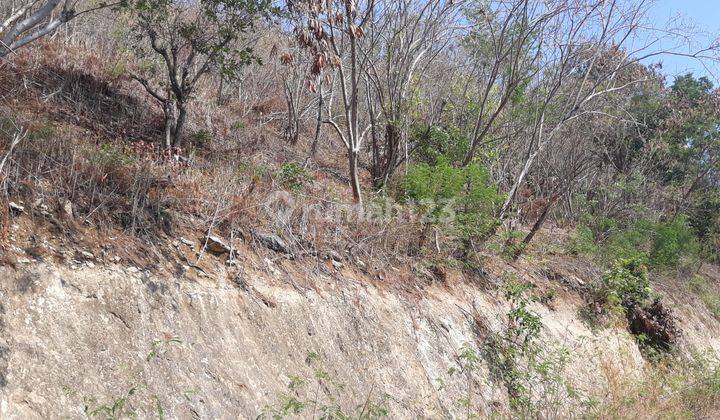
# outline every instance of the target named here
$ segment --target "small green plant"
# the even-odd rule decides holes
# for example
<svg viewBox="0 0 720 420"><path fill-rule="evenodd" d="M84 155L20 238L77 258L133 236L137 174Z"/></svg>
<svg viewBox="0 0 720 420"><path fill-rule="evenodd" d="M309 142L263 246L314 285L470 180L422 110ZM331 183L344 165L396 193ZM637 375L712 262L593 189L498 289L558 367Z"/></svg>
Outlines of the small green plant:
<svg viewBox="0 0 720 420"><path fill-rule="evenodd" d="M389 414L385 404L390 396L384 395L375 400L371 391L363 401L349 409L340 405L348 393L344 384L334 380L330 374L322 368L322 358L315 352L309 352L304 361L313 368L313 379L307 379L294 375L290 375L286 392L279 394L276 403L265 406L257 418L262 419L282 419L287 417L296 416L325 419L346 419L369 420L385 417Z"/></svg>
<svg viewBox="0 0 720 420"><path fill-rule="evenodd" d="M510 417L529 418L555 418L562 417L561 411L570 403L583 397L565 381L563 373L571 355L563 348L555 349L545 345L540 340L540 333L542 329L542 321L540 316L529 308L536 299L532 293L534 286L529 283L520 281L508 273L505 277L504 295L510 306L506 316L506 328L503 332L491 334L482 353L490 368L491 377L503 384L508 394L511 412Z"/></svg>
<svg viewBox="0 0 720 420"><path fill-rule="evenodd" d="M198 148L203 148L210 144L213 139L213 135L208 130L204 129L200 129L192 133L190 137L193 145Z"/></svg>
<svg viewBox="0 0 720 420"><path fill-rule="evenodd" d="M105 143L99 146L101 147L86 150L86 157L90 165L107 170L112 169L126 167L135 163L135 159L120 148L110 143Z"/></svg>
<svg viewBox="0 0 720 420"><path fill-rule="evenodd" d="M156 358L164 356L170 349L171 344L182 344L182 342L179 338L175 337L171 337L160 340L154 340L151 345L151 350L146 357L146 361L150 361Z"/></svg>
<svg viewBox="0 0 720 420"><path fill-rule="evenodd" d="M290 162L282 165L276 176L276 181L283 187L295 191L301 190L310 179L310 177L300 163Z"/></svg>
<svg viewBox="0 0 720 420"><path fill-rule="evenodd" d="M479 370L481 359L477 351L467 342L460 350L460 354L458 355L459 367L452 367L447 371L450 376L457 374L465 376L467 390L465 395L458 399L458 403L465 410L467 419L477 418L473 411L475 409L473 400L475 392L473 375Z"/></svg>
<svg viewBox="0 0 720 420"><path fill-rule="evenodd" d="M535 287L531 283L518 281L514 277L510 276L506 280L504 293L505 299L510 302L511 308L507 315L508 319L508 330L511 340L517 343L528 344L536 339L542 327L541 317L529 309L529 305L534 299L527 293Z"/></svg>
<svg viewBox="0 0 720 420"><path fill-rule="evenodd" d="M85 399L85 412L88 417L93 418L93 417L111 420L134 416L135 413L129 406L130 399L139 391L140 387L138 386L132 386L129 390L119 397L108 403L98 404L94 398L90 397Z"/></svg>

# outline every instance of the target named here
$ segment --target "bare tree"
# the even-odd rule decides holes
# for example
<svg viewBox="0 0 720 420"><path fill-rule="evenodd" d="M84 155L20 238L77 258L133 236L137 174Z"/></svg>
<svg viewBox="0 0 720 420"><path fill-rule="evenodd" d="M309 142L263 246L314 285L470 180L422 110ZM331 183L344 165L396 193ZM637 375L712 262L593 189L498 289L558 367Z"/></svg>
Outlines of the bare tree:
<svg viewBox="0 0 720 420"><path fill-rule="evenodd" d="M367 66L366 74L368 110L371 124L370 169L374 187L381 188L402 161L401 148L407 146L407 134L410 122L409 117L412 112L413 89L420 87L427 69L455 39L461 28L460 22L465 1L441 0L397 0L393 1L378 1L366 26L366 41L360 48Z"/></svg>
<svg viewBox="0 0 720 420"><path fill-rule="evenodd" d="M4 57L20 48L25 46L40 38L50 34L69 21L87 13L101 9L119 5L121 2L106 3L102 2L97 5L78 10L79 6L84 0L27 0L17 3L13 3L8 10L3 10L9 14L0 22L0 57Z"/></svg>
<svg viewBox="0 0 720 420"><path fill-rule="evenodd" d="M283 68L276 68L284 93L287 110L287 116L285 130L285 138L292 144L296 144L299 140L301 124L310 110L315 108L315 101L323 102L321 96L315 95L310 92L306 88L308 84L307 76L312 63L308 58L297 51L297 45L291 44L288 49L279 55L279 61ZM313 90L320 83L313 83Z"/></svg>
<svg viewBox="0 0 720 420"><path fill-rule="evenodd" d="M564 2L541 2L530 0L501 0L497 1L475 3L468 14L475 27L466 38L466 45L472 65L471 76L477 80L479 96L476 100L478 107L475 123L470 137L471 143L463 162L463 166L471 163L479 146L483 145L497 126L502 113L538 74L541 69L540 62L545 42L545 34L553 19L569 11L569 6Z"/></svg>
<svg viewBox="0 0 720 420"><path fill-rule="evenodd" d="M542 71L534 72L534 78L526 88L527 92L522 106L529 110L534 121L527 135L528 141L520 167L499 216L504 217L512 205L516 194L539 155L547 148L563 140L561 134L565 126L575 120L603 112L601 99L606 95L619 92L649 80L647 73L626 71L640 61L672 52L665 50L650 50L659 42L660 34L649 31L639 44L638 36L643 27L649 1L627 2L612 0L603 1L585 0L561 0L552 2L544 2L547 8L555 11L545 22L540 33L537 65ZM704 49L691 55L697 56L709 50Z"/></svg>
<svg viewBox="0 0 720 420"><path fill-rule="evenodd" d="M361 119L361 85L368 63L362 56L360 46L365 33L364 29L377 3L373 0L361 2L350 0L306 0L289 2L289 7L295 16L297 38L301 46L310 52L314 60L310 76L317 77L327 70L336 70L338 82L340 88L341 114L339 118L334 115L332 107L328 107L327 117L323 122L333 127L345 146L349 167L349 175L353 198L356 203L362 203L362 196L358 168L360 150L370 126L360 127L365 124ZM316 89L315 83L311 82L311 91Z"/></svg>

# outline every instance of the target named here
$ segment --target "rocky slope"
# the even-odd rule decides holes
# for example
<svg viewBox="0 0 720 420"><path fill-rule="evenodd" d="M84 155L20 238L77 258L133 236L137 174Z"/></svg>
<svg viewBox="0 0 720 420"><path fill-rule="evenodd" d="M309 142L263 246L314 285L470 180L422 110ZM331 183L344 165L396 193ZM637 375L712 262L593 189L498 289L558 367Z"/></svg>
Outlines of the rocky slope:
<svg viewBox="0 0 720 420"><path fill-rule="evenodd" d="M253 418L269 408L278 409L294 397L336 402L346 412L382 406L395 418L446 418L462 416L465 409L460 401L469 394L476 409L486 414L507 404L506 388L489 372L491 365L482 359L468 377L450 373L463 364L462 348L481 349L489 333L502 330L508 306L495 285L508 269L543 288L557 290L550 304L533 304L532 309L542 316L544 343L568 350L569 362L561 374L585 394L602 393L619 377L641 376L646 365L634 340L622 327L593 331L577 317L583 302L577 290L592 278L583 278L561 261L546 262L543 267L490 265L483 281L470 282L452 272L443 279L416 285L393 285L342 265L323 262L300 273L301 263L285 259L262 258L245 249L245 256L231 274L226 267L204 274L186 266L174 274L112 264L60 264L32 263L0 271L0 418L75 418L90 415L183 418ZM678 300L665 290L684 328L683 346L720 352L720 325L698 302ZM313 406L300 414L304 418L322 407Z"/></svg>

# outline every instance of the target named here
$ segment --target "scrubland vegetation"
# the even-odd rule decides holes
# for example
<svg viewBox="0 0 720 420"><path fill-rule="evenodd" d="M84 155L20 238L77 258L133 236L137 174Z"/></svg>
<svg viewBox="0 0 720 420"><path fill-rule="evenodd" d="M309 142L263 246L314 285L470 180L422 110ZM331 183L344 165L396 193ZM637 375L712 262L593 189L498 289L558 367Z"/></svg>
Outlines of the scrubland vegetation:
<svg viewBox="0 0 720 420"><path fill-rule="evenodd" d="M225 237L251 237L258 228L281 236L297 258L316 256L324 250L335 250L360 267L431 261L436 265L478 273L489 254L513 261L532 255L542 230L561 231L568 239L560 252L594 261L603 273L588 293L587 319L601 327L624 322L657 370L642 383L616 383L603 401L576 394L559 381L562 358L537 344L541 320L528 307L532 290L516 279L506 283L505 297L510 305L506 333L493 338L488 348L516 416L552 417L559 404L574 398L591 418L625 417L640 411L666 416L709 416L720 408L720 378L713 358L673 359L680 328L653 287L654 279L668 279L697 297L720 319L720 287L699 274L702 264L720 264L720 92L706 75L665 75L660 63L666 55L682 55L712 67L719 57L717 44L695 45L693 28L664 27L647 20L651 2L603 0L386 0L365 1L127 0L114 3L62 0L9 0L0 5L0 189L2 236L6 236L16 202L68 233L81 228L54 217L69 213L79 224L105 233L118 232L157 244L188 226ZM302 402L296 391L308 384L298 378L280 407L267 407L267 417L298 414L307 409L334 418L337 408L310 395ZM358 418L387 414L373 395L358 404ZM454 374L466 374L478 356L468 352ZM552 403L535 399L541 384L544 396L561 393ZM472 392L462 397L471 417Z"/></svg>

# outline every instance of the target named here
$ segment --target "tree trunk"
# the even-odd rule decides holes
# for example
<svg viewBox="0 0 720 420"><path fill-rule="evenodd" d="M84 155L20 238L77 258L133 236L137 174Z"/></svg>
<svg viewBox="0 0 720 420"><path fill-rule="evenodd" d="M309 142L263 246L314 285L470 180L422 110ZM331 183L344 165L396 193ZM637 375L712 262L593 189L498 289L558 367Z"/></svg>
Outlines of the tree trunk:
<svg viewBox="0 0 720 420"><path fill-rule="evenodd" d="M373 187L378 190L382 188L395 170L397 164L401 134L400 130L394 122L389 122L385 125L384 144L381 149L377 143L373 132L373 167L370 169L373 176Z"/></svg>
<svg viewBox="0 0 720 420"><path fill-rule="evenodd" d="M184 103L180 102L178 106L178 111L177 120L175 121L173 135L172 143L172 147L180 147L182 143L182 133L187 117L187 110Z"/></svg>
<svg viewBox="0 0 720 420"><path fill-rule="evenodd" d="M309 160L314 160L316 155L318 144L322 129L323 104L324 102L323 97L322 84L320 84L319 88L317 116L315 132L314 138L311 146L309 155L306 161L306 165Z"/></svg>
<svg viewBox="0 0 720 420"><path fill-rule="evenodd" d="M174 136L176 119L175 114L175 102L171 99L167 99L163 104L163 110L165 119L164 126L164 141L163 146L167 151L172 147Z"/></svg>
<svg viewBox="0 0 720 420"><path fill-rule="evenodd" d="M287 140L290 144L295 145L299 138L299 120L297 103L298 99L286 80L283 83L287 109L287 118L285 130L285 135Z"/></svg>
<svg viewBox="0 0 720 420"><path fill-rule="evenodd" d="M523 168L517 178L512 187L504 204L503 205L499 214L499 219L503 219L513 203L518 190L523 183L525 178L529 171L539 150L529 154L524 164Z"/></svg>
<svg viewBox="0 0 720 420"><path fill-rule="evenodd" d="M353 199L356 204L362 204L361 190L358 175L357 160L357 152L350 150L348 152L350 175L350 181L353 195Z"/></svg>
<svg viewBox="0 0 720 420"><path fill-rule="evenodd" d="M538 218L535 222L530 231L523 240L520 246L514 251L513 256L513 261L517 260L527 247L530 243L536 234L540 229L544 223L549 213L549 211L560 196L560 194L554 194L548 202L541 213Z"/></svg>

